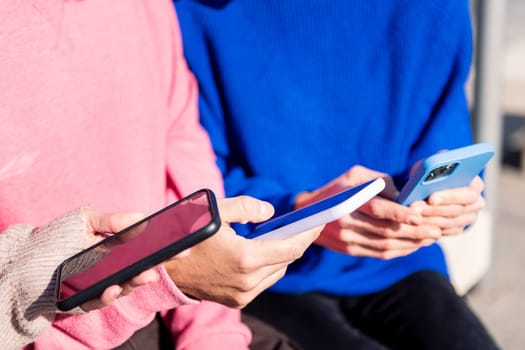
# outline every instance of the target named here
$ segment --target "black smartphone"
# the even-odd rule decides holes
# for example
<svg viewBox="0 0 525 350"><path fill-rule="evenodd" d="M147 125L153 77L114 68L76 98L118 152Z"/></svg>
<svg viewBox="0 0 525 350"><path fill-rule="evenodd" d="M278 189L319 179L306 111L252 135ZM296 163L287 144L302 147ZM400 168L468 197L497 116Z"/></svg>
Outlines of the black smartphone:
<svg viewBox="0 0 525 350"><path fill-rule="evenodd" d="M64 261L57 269L57 280L55 292L55 303L60 310L67 311L97 297L110 285L123 283L147 269L159 264L180 252L204 240L217 232L221 224L215 197L212 191L207 189L201 189L145 218Z"/></svg>

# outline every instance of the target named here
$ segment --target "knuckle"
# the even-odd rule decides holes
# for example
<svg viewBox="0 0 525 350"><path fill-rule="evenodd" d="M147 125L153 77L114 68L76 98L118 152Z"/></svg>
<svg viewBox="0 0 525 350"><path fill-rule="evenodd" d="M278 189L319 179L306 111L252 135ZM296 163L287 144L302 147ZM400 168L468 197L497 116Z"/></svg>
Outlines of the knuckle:
<svg viewBox="0 0 525 350"><path fill-rule="evenodd" d="M300 248L302 247L296 246L292 246L289 251L290 253L291 260L296 260L302 257L303 254L305 249Z"/></svg>
<svg viewBox="0 0 525 350"><path fill-rule="evenodd" d="M239 294L238 298L240 298L254 289L257 285L258 284L255 278L251 276L246 276L239 281L237 288L241 293Z"/></svg>
<svg viewBox="0 0 525 350"><path fill-rule="evenodd" d="M238 260L237 266L239 272L240 272L244 274L251 272L253 269L255 264L254 262L255 258L252 255L248 254L240 254L237 260Z"/></svg>
<svg viewBox="0 0 525 350"><path fill-rule="evenodd" d="M287 266L285 266L281 269L280 270L278 274L279 279L285 276L285 275L287 271Z"/></svg>
<svg viewBox="0 0 525 350"><path fill-rule="evenodd" d="M380 259L385 260L389 259L394 256L392 252L384 251L380 251L379 253L378 251L377 257Z"/></svg>
<svg viewBox="0 0 525 350"><path fill-rule="evenodd" d="M276 281L277 281L284 277L286 273L287 269L286 267L282 267L284 268L280 269L276 276Z"/></svg>
<svg viewBox="0 0 525 350"><path fill-rule="evenodd" d="M353 256L357 256L357 252L353 245L347 245L346 247L345 245L343 252L349 255Z"/></svg>
<svg viewBox="0 0 525 350"><path fill-rule="evenodd" d="M368 210L372 216L378 216L380 212L379 203L378 201L369 201L367 207L368 205Z"/></svg>
<svg viewBox="0 0 525 350"><path fill-rule="evenodd" d="M239 308L245 305L243 302L242 297L242 293L237 293L232 294L225 297L224 300L221 300L221 304L222 303L227 306L233 308Z"/></svg>
<svg viewBox="0 0 525 350"><path fill-rule="evenodd" d="M416 249L410 249L410 251L406 250L395 250L380 252L379 254L379 258L383 260L387 260L403 256L408 254L414 251Z"/></svg>
<svg viewBox="0 0 525 350"><path fill-rule="evenodd" d="M355 165L345 172L342 177L345 182L346 183L353 184L351 183L355 182L355 177L360 175L362 173L363 169L363 167L359 165Z"/></svg>
<svg viewBox="0 0 525 350"><path fill-rule="evenodd" d="M394 229L389 227L385 227L382 231L382 236L387 237L395 237L397 235L397 231ZM385 243L387 243L386 241L385 239Z"/></svg>
<svg viewBox="0 0 525 350"><path fill-rule="evenodd" d="M246 195L242 195L237 197L238 201L239 211L240 209L241 213L248 214L252 212L254 207L253 198L250 197Z"/></svg>
<svg viewBox="0 0 525 350"><path fill-rule="evenodd" d="M338 231L334 232L334 237L335 237L337 241L342 242L348 243L349 242L349 238L347 232L343 230L336 230Z"/></svg>
<svg viewBox="0 0 525 350"><path fill-rule="evenodd" d="M363 250L359 245L346 245L343 251L349 255L354 256L369 256L369 254L366 254Z"/></svg>
<svg viewBox="0 0 525 350"><path fill-rule="evenodd" d="M452 229L456 228L461 227L468 221L470 221L470 217L474 217L472 212L467 214L463 214L465 215L448 220L444 221L442 227L446 229Z"/></svg>
<svg viewBox="0 0 525 350"><path fill-rule="evenodd" d="M236 301L236 308L242 308L246 306L248 304L254 299L256 295L254 295L251 293L241 293Z"/></svg>
<svg viewBox="0 0 525 350"><path fill-rule="evenodd" d="M379 251L383 253L389 252L390 251L395 247L395 243L393 239L381 239L374 243L374 248Z"/></svg>
<svg viewBox="0 0 525 350"><path fill-rule="evenodd" d="M393 240L389 239L385 239L387 240L383 240L380 245L380 249L384 252L387 253L391 250L392 250L395 244L394 244Z"/></svg>
<svg viewBox="0 0 525 350"><path fill-rule="evenodd" d="M349 174L353 174L355 175L359 174L363 172L364 167L360 165L355 165L351 167L348 172Z"/></svg>
<svg viewBox="0 0 525 350"><path fill-rule="evenodd" d="M366 173L366 169L364 166L360 165L356 165L352 167L351 167L349 171L348 172L351 176L355 177L359 177L365 174Z"/></svg>

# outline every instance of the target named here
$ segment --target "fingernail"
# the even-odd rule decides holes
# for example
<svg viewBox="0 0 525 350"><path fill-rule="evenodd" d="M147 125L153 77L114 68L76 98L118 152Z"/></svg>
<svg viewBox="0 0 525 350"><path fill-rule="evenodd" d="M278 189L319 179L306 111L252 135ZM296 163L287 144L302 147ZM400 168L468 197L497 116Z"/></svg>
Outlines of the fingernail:
<svg viewBox="0 0 525 350"><path fill-rule="evenodd" d="M432 199L432 204L436 205L440 205L442 202L442 198L438 196L434 197Z"/></svg>
<svg viewBox="0 0 525 350"><path fill-rule="evenodd" d="M123 289L121 287L117 287L119 288L117 289L113 292L112 299L115 300L119 298L122 293Z"/></svg>
<svg viewBox="0 0 525 350"><path fill-rule="evenodd" d="M261 201L259 211L260 209L260 215L264 217L270 216L268 215L271 214L273 208L272 205L266 202L262 202Z"/></svg>
<svg viewBox="0 0 525 350"><path fill-rule="evenodd" d="M155 271L155 272L152 276L150 283L151 281L151 283L156 282L160 279L160 275ZM188 254L189 256L189 251Z"/></svg>

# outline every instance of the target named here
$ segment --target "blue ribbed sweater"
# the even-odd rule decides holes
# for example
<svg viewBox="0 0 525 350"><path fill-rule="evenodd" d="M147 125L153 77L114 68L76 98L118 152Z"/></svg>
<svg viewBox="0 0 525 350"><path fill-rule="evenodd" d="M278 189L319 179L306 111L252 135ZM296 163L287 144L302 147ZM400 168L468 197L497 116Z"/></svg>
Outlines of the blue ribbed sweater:
<svg viewBox="0 0 525 350"><path fill-rule="evenodd" d="M327 1L297 0L243 0L201 1L182 0L175 2L182 30L186 57L199 82L201 119L209 133L223 173L227 195L247 194L273 202L278 214L290 210L297 192L318 188L357 164L391 174L400 187L414 162L439 150L466 145L472 142L469 116L464 87L471 61L471 33L468 0L349 0ZM436 244L405 257L388 260L354 257L334 252L318 246L312 246L299 261L291 265L286 276L271 289L277 291L295 293L315 290L340 295L359 295L381 290L415 271L429 269L448 275L440 247ZM237 227L241 234L247 227Z"/></svg>

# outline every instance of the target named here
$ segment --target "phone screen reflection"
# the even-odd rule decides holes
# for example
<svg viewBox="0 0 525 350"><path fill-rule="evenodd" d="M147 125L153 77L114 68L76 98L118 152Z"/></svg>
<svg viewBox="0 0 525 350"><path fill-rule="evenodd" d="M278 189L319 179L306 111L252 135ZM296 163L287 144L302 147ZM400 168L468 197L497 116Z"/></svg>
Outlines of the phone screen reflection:
<svg viewBox="0 0 525 350"><path fill-rule="evenodd" d="M106 239L71 259L61 268L61 282L58 300L62 300L71 297L79 291L97 283L165 248L178 241L186 236L207 226L212 219L207 193L201 192L195 196L174 204L156 213L120 232Z"/></svg>

